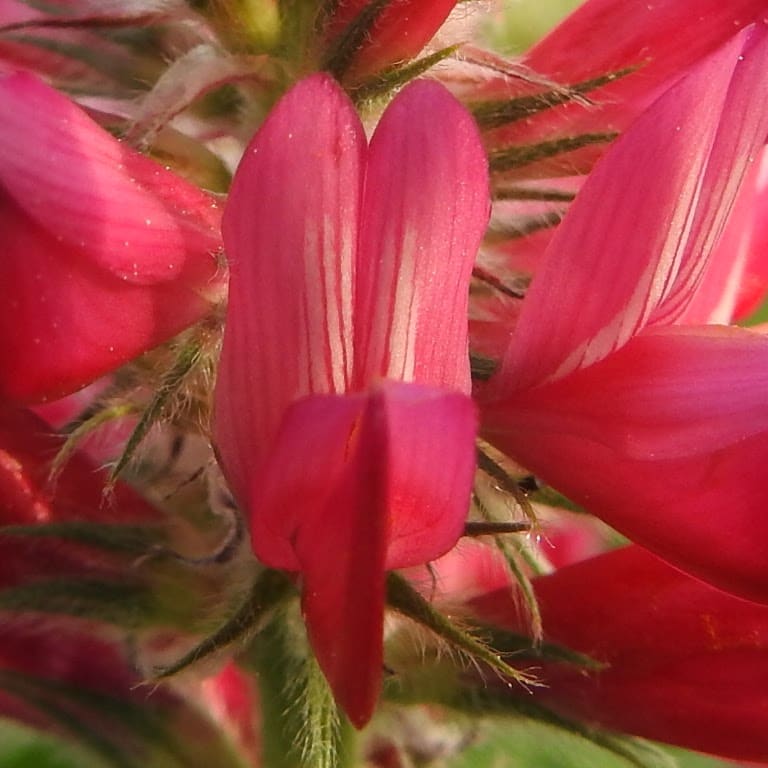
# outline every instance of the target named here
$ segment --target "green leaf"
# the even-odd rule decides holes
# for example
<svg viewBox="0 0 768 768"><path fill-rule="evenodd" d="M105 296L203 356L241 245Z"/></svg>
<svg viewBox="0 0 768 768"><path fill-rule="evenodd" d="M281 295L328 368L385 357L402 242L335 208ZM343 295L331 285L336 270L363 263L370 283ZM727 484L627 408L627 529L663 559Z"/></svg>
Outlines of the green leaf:
<svg viewBox="0 0 768 768"><path fill-rule="evenodd" d="M486 34L490 39L492 47L506 53L520 54L528 49L563 18L568 13L580 5L584 0L507 0L500 4L499 11L486 21Z"/></svg>
<svg viewBox="0 0 768 768"><path fill-rule="evenodd" d="M103 768L103 762L93 757L84 750L79 749L64 740L0 719L0 768Z"/></svg>
<svg viewBox="0 0 768 768"><path fill-rule="evenodd" d="M138 768L139 763L111 738L105 735L102 728L97 728L89 725L87 713L77 712L66 694L66 686L57 682L35 679L6 670L0 672L0 688L35 708L90 750L99 755L115 768ZM78 696L82 697L82 692L77 692Z"/></svg>
<svg viewBox="0 0 768 768"><path fill-rule="evenodd" d="M233 751L229 743L210 721L180 700L162 694L131 697L130 691L125 690L107 694L54 680L34 678L6 670L0 672L0 688L31 705L71 737L115 768L207 768L212 765L222 768L244 768L242 761Z"/></svg>
<svg viewBox="0 0 768 768"><path fill-rule="evenodd" d="M624 756L607 747L595 743L590 739L545 723L523 718L497 719L485 724L486 736L451 763L451 768L501 768L507 766L517 768L584 768L591 765L597 768L627 768L632 765L642 765L648 768L670 768L675 765L675 760L659 747L643 741L624 737L631 755ZM717 768L724 765L718 762L706 763L699 768ZM678 768L694 768L698 763L681 763Z"/></svg>
<svg viewBox="0 0 768 768"><path fill-rule="evenodd" d="M610 753L586 739L541 722L524 719L496 719L480 725L480 735L475 744L449 764L451 768L626 768L629 764L626 759ZM653 745L643 742L650 749L655 749L661 765L670 765L670 757L677 768L734 768L734 763L692 752L662 745Z"/></svg>
<svg viewBox="0 0 768 768"><path fill-rule="evenodd" d="M638 768L675 768L675 761L650 742L630 736L601 730L562 716L537 703L532 696L508 691L502 685L482 681L475 685L466 685L449 705L468 713L478 715L506 715L513 719L504 722L514 723L523 718L533 723L549 726L623 759L624 768L629 764ZM595 763L585 763L602 765L598 757Z"/></svg>

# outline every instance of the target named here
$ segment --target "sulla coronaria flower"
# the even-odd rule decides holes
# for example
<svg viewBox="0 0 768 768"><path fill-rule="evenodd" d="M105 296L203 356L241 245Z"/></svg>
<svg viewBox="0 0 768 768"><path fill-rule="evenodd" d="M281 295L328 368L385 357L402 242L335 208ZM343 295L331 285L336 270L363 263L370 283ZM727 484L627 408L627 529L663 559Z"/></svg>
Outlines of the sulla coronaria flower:
<svg viewBox="0 0 768 768"><path fill-rule="evenodd" d="M0 267L0 398L29 403L66 395L167 340L204 316L221 297L222 283L216 256L221 246L217 202L204 192L112 137L66 97L27 73L0 74L0 110L5 115L0 130L0 224L5 252Z"/></svg>
<svg viewBox="0 0 768 768"><path fill-rule="evenodd" d="M248 148L238 170L224 215L223 232L231 274L226 326L215 397L214 438L225 474L242 508L249 514L254 553L265 565L301 574L303 611L315 654L338 700L356 726L362 726L372 714L381 678L385 571L430 560L450 549L462 532L474 470L475 415L471 400L466 318L469 274L488 214L487 164L472 119L440 85L420 81L406 88L385 112L369 145L351 102L328 76L317 75L300 82L277 105Z"/></svg>
<svg viewBox="0 0 768 768"><path fill-rule="evenodd" d="M558 716L594 727L624 732L734 759L768 761L768 702L764 682L768 667L768 608L721 591L683 573L639 547L632 545L562 567L553 573L532 580L545 628L543 641L587 656L548 657L531 649L541 685L526 690L501 683L494 676L481 676L480 687L503 709L522 699L523 711L533 703ZM411 574L419 588L432 593L436 600L487 626L526 635L530 626L517 586L497 548L474 541L467 541L433 564L431 573L415 568Z"/></svg>
<svg viewBox="0 0 768 768"><path fill-rule="evenodd" d="M722 46L740 29L765 20L765 3L760 0L738 0L726 4L710 0L697 4L695 15L686 4L674 0L646 3L617 0L588 0L524 55L516 69L497 61L496 68L450 65L437 74L469 104L480 126L489 155L495 213L476 272L503 288L492 297L474 301L474 313L480 321L490 313L502 315L508 328L516 307L507 298L526 284L585 177L619 133L627 129L636 118L694 66ZM753 292L759 300L764 269L743 252L738 272L751 278ZM713 281L720 284L739 275L728 267L726 276L713 274ZM740 207L748 217L754 208L750 199ZM750 197L748 182L741 196Z"/></svg>
<svg viewBox="0 0 768 768"><path fill-rule="evenodd" d="M709 309L702 306L699 318L691 308L742 181L768 134L765 69L768 58L768 35L764 23L746 29L698 65L643 113L596 167L542 257L496 378L481 394L486 434L502 449L616 528L677 566L724 589L756 600L767 601L763 466L767 453L768 412L764 397L768 344L764 335L743 329L698 324L709 320Z"/></svg>
<svg viewBox="0 0 768 768"><path fill-rule="evenodd" d="M564 569L537 581L536 589L549 637L606 664L604 670L588 675L562 670L549 670L550 688L541 691L542 699L559 711L614 729L732 758L763 761L768 760L768 741L765 736L768 701L763 683L768 667L768 608L732 597L680 572L640 548L631 546Z"/></svg>

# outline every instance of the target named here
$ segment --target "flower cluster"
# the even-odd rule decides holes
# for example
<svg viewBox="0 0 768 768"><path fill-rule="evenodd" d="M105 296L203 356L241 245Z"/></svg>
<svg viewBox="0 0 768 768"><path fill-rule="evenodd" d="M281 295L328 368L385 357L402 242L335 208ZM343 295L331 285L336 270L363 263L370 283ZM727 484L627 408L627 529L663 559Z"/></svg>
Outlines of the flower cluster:
<svg viewBox="0 0 768 768"><path fill-rule="evenodd" d="M470 739L466 721L533 719L587 738L640 766L665 759L643 738L768 765L768 555L763 468L768 460L768 339L759 325L746 323L768 288L766 139L768 132L768 10L765 0L715 2L588 0L520 59L510 60L467 41L484 10L455 0L53 0L44 4L9 0L0 5L0 382L0 715L80 742L108 766L406 766L448 756Z"/></svg>

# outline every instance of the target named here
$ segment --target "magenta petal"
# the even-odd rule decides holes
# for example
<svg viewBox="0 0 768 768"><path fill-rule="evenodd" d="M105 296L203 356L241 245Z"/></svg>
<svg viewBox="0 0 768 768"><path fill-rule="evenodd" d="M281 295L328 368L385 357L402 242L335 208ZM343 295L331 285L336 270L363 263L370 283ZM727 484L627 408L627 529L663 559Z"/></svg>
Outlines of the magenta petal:
<svg viewBox="0 0 768 768"><path fill-rule="evenodd" d="M582 4L557 27L525 55L524 63L535 72L562 84L574 84L620 72L626 73L601 87L590 91L588 103L572 102L489 132L488 139L493 146L534 143L544 137L555 138L625 130L638 115L691 68L730 39L738 30L754 23L766 23L765 0L700 0L693 11L689 4L675 0L644 3L637 0L589 0ZM585 173L604 152L608 144L602 143L539 162L524 169L530 173L535 169L559 169L559 173ZM514 79L499 77L488 86L488 95L494 98L520 96L520 84Z"/></svg>
<svg viewBox="0 0 768 768"><path fill-rule="evenodd" d="M749 296L764 289L765 281L754 275L750 276L755 230L762 218L759 184L762 162L754 162L749 169L743 185L737 198L720 241L712 253L695 294L680 318L681 323L693 325L700 324L727 324L733 322L736 309L746 288ZM760 252L758 262L765 261L768 267L768 259ZM756 285L747 285L752 278Z"/></svg>
<svg viewBox="0 0 768 768"><path fill-rule="evenodd" d="M37 226L50 232L62 246L73 248L107 273L130 284L143 285L170 282L193 266L201 282L209 280L215 271L213 253L220 247L216 201L152 161L128 149L91 120L77 105L28 74L18 74L0 78L0 108L4 116L0 136L0 177L5 198L12 200Z"/></svg>
<svg viewBox="0 0 768 768"><path fill-rule="evenodd" d="M630 2L623 0L588 0L565 18L563 22L526 54L525 63L535 71L563 84L574 84L632 68L632 72L590 93L590 103L586 105L574 104L540 113L520 129L502 129L498 138L521 142L535 139L545 133L575 136L583 133L625 130L632 120L695 64L725 43L740 29L752 23L765 23L765 0L701 0L693 13L690 6L677 0L661 0L652 3Z"/></svg>
<svg viewBox="0 0 768 768"><path fill-rule="evenodd" d="M261 474L254 479L249 501L253 550L262 562L273 567L302 572L303 602L309 635L320 664L342 707L358 727L371 718L381 680L385 570L435 559L454 545L463 530L474 471L474 411L470 398L416 385L388 382L370 394L306 397L287 410L272 452Z"/></svg>
<svg viewBox="0 0 768 768"><path fill-rule="evenodd" d="M245 498L249 476L269 450L285 408L296 399L310 394L346 391L352 371L352 319L358 213L361 195L365 136L352 104L337 84L325 75L317 75L300 82L276 106L247 149L234 180L224 219L224 236L231 273L226 329L216 390L215 437L229 481L239 498Z"/></svg>
<svg viewBox="0 0 768 768"><path fill-rule="evenodd" d="M467 348L467 312L469 276L489 214L487 164L473 119L442 86L422 80L407 87L393 102L384 115L371 142L359 243L355 339L355 385L361 388L380 376L469 392Z"/></svg>
<svg viewBox="0 0 768 768"><path fill-rule="evenodd" d="M686 323L728 323L743 318L757 309L768 288L768 152L764 147L761 154L755 161L742 188L722 237L711 258L701 284L692 302L684 313L682 321Z"/></svg>
<svg viewBox="0 0 768 768"><path fill-rule="evenodd" d="M150 287L131 285L93 265L76 250L58 243L53 234L39 228L14 206L0 199L0 221L7 257L0 268L0 293L3 309L0 313L0 394L4 399L21 402L38 402L58 398L76 390L176 334L211 310L211 304L200 295L198 288L207 283L182 272L178 281Z"/></svg>
<svg viewBox="0 0 768 768"><path fill-rule="evenodd" d="M4 256L0 270L0 393L4 398L29 402L55 398L67 394L176 334L208 312L220 292L215 252L220 246L217 209L212 199L150 160L130 151L90 120L76 105L29 75L18 74L0 78L0 109L4 116L0 131L0 228L3 233Z"/></svg>
<svg viewBox="0 0 768 768"><path fill-rule="evenodd" d="M367 406L367 395L346 396L324 395L311 396L298 401L287 409L266 461L260 473L251 473L247 499L251 517L251 532L253 549L257 557L268 566L298 572L302 566L296 551L297 538L302 530L325 527L330 521L325 519L335 488L345 482L352 441L356 441L360 422ZM331 513L341 515L349 510L340 511Z"/></svg>
<svg viewBox="0 0 768 768"><path fill-rule="evenodd" d="M308 521L299 529L296 539L297 555L302 565L303 587L302 602L309 636L321 667L339 703L355 726L360 728L368 722L375 708L381 683L383 660L383 632L385 581L385 556L391 500L388 493L389 469L384 456L389 438L385 415L376 404L374 396L357 420L354 432L348 436L343 478L332 490L322 518Z"/></svg>
<svg viewBox="0 0 768 768"><path fill-rule="evenodd" d="M267 565L301 572L303 580L303 605L308 633L319 663L340 705L358 728L369 720L378 697L382 670L385 557L390 511L388 452L389 436L385 414L376 397L358 396L314 396L298 402L286 412L274 449L261 477L255 482L250 500L252 543L255 554Z"/></svg>
<svg viewBox="0 0 768 768"><path fill-rule="evenodd" d="M30 7L19 0L4 0L0 5L0 28L4 28L10 26L22 25L35 22L46 18L45 14L37 10Z"/></svg>
<svg viewBox="0 0 768 768"><path fill-rule="evenodd" d="M642 114L596 167L548 247L527 296L498 381L499 388L524 388L595 362L622 345L648 323L673 322L684 311L720 233L749 160L768 134L768 83L763 75L768 62L768 42L764 25L742 33L704 62Z"/></svg>
<svg viewBox="0 0 768 768"><path fill-rule="evenodd" d="M33 582L42 578L66 578L70 576L119 579L126 560L117 552L107 553L70 540L3 535L3 525L40 525L72 522L115 523L146 525L160 522L160 514L126 485L118 483L108 504L103 493L106 477L80 452L75 453L65 465L54 486L50 482L51 461L61 447L62 439L52 434L49 425L30 412L0 403L0 589Z"/></svg>
<svg viewBox="0 0 768 768"><path fill-rule="evenodd" d="M575 83L622 69L628 66L642 66L635 88L652 85L676 76L693 62L714 50L742 27L765 18L765 0L699 0L694 9L678 0L656 0L650 3L621 0L587 0L526 54L526 64L538 72L564 83Z"/></svg>
<svg viewBox="0 0 768 768"><path fill-rule="evenodd" d="M386 564L388 570L424 563L439 557L452 548L463 532L475 470L476 415L471 399L459 393L387 381L379 391L386 418L390 439L387 458L389 469L390 526Z"/></svg>
<svg viewBox="0 0 768 768"><path fill-rule="evenodd" d="M360 425L368 413L377 425L376 440L365 449L377 455L376 471L383 476L374 483L381 493L386 509L387 570L435 560L453 546L463 530L474 473L476 422L473 401L461 394L408 383L385 382L370 393L341 396L313 396L296 402L287 410L266 465L259 474L253 474L248 495L254 553L268 566L299 571L302 564L294 545L300 532L321 526L347 512L333 508L332 498L336 487L344 485L355 467L350 463L358 447ZM368 502L361 504L364 513Z"/></svg>
<svg viewBox="0 0 768 768"><path fill-rule="evenodd" d="M590 673L549 664L541 676L548 686L536 689L535 694L559 712L607 727L736 759L768 761L768 695L764 684L768 676L768 608L729 596L683 574L639 548L629 547L560 570L534 582L547 638L593 656L609 665L605 670ZM476 601L475 609L486 618L523 630L507 591L498 590Z"/></svg>
<svg viewBox="0 0 768 768"><path fill-rule="evenodd" d="M672 327L646 330L606 359L554 382L514 395L499 408L503 421L518 418L526 423L527 437L533 432L568 434L606 445L627 458L654 461L707 454L768 430L768 336L743 329L720 326ZM487 422L490 433L497 429L490 415ZM499 433L510 431L500 427Z"/></svg>
<svg viewBox="0 0 768 768"><path fill-rule="evenodd" d="M98 22L116 24L147 24L173 12L172 6L163 9L163 4L147 0L129 0L119 3L105 3L100 0L81 0L47 4L45 14L30 8L24 11L22 4L15 0L2 0L0 11L0 27L49 26L77 27L81 25L85 27L92 23Z"/></svg>
<svg viewBox="0 0 768 768"><path fill-rule="evenodd" d="M768 406L765 401L768 338L738 329L711 327L698 329L671 328L645 332L605 360L555 382L515 395L483 412L489 439L552 485L633 539L685 570L720 587L757 600L768 601L768 529L765 516L765 466L768 459Z"/></svg>

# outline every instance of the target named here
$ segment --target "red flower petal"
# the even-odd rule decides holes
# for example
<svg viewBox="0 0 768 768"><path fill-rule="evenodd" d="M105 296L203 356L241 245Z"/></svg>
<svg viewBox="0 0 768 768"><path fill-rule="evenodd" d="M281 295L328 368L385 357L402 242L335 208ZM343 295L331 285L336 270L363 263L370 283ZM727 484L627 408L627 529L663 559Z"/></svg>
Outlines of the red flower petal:
<svg viewBox="0 0 768 768"><path fill-rule="evenodd" d="M216 440L227 476L237 496L244 499L251 471L268 453L285 410L293 400L312 393L345 392L352 374L352 321L358 213L361 195L365 139L360 122L350 101L330 78L319 74L300 82L281 100L247 148L231 190L224 219L224 234L231 273L227 322L216 390Z"/></svg>
<svg viewBox="0 0 768 768"><path fill-rule="evenodd" d="M126 560L118 554L97 550L80 543L52 538L29 538L3 534L2 525L54 524L75 521L100 523L151 524L159 521L158 512L126 485L118 483L110 499L105 499L103 493L105 478L80 452L73 455L53 484L49 480L51 463L61 445L61 439L53 435L49 426L30 412L0 404L0 587L4 588L33 581L42 577L65 578L70 575L119 579Z"/></svg>
<svg viewBox="0 0 768 768"><path fill-rule="evenodd" d="M435 559L455 544L463 528L474 471L474 414L470 398L414 385L389 382L369 395L315 396L297 402L287 411L270 457L261 474L254 479L249 500L253 549L266 565L302 572L304 607L309 635L321 666L343 708L358 727L369 720L378 695L381 676L385 570Z"/></svg>
<svg viewBox="0 0 768 768"><path fill-rule="evenodd" d="M713 0L699 0L695 9L677 0L656 0L652 3L630 2L623 0L587 0L526 54L526 64L536 71L564 83L574 83L603 75L630 66L643 65L641 80L653 84L676 77L695 61L706 56L721 45L741 28L764 18L766 10L764 0L729 0L728 4Z"/></svg>
<svg viewBox="0 0 768 768"><path fill-rule="evenodd" d="M106 522L150 521L158 516L155 510L128 487L120 483L115 486L114 504L106 503L103 495L104 478L82 454L77 453L71 457L58 477L54 488L48 481L52 462L62 444L62 439L53 434L49 425L30 412L0 403L0 524L26 524L75 520L88 520Z"/></svg>
<svg viewBox="0 0 768 768"><path fill-rule="evenodd" d="M768 131L768 83L763 75L768 62L768 37L764 24L740 35L702 63L643 114L595 168L546 250L527 296L496 386L507 389L528 387L595 362L622 345L649 323L673 322L684 311L722 229L751 156L761 146Z"/></svg>
<svg viewBox="0 0 768 768"><path fill-rule="evenodd" d="M768 608L731 597L683 574L637 547L629 547L568 567L534 582L547 638L608 663L607 669L586 674L581 670L546 664L542 675L547 685L532 692L544 702L562 713L607 727L736 759L768 761L768 697L764 686L768 673ZM479 615L519 630L525 628L508 590L495 591L473 602Z"/></svg>
<svg viewBox="0 0 768 768"><path fill-rule="evenodd" d="M768 338L746 331L718 327L657 329L643 333L603 361L554 382L514 395L484 412L489 438L535 473L627 535L677 566L722 588L757 600L768 601L768 532L765 515L765 463L768 458L768 408L764 397L768 367Z"/></svg>
<svg viewBox="0 0 768 768"><path fill-rule="evenodd" d="M683 315L682 321L688 323L727 323L743 318L756 310L768 289L768 161L768 152L764 149L755 161L742 188L722 237L710 260L701 283L691 304Z"/></svg>
<svg viewBox="0 0 768 768"><path fill-rule="evenodd" d="M216 206L212 199L151 161L127 149L89 119L76 105L27 74L0 77L0 107L5 116L0 131L0 227L3 231L5 254L0 271L0 294L4 310L0 315L0 393L6 398L29 401L54 398L71 392L177 333L208 311L218 292L215 252L219 247Z"/></svg>
<svg viewBox="0 0 768 768"><path fill-rule="evenodd" d="M424 81L411 84L392 103L384 115L371 142L366 178L357 264L357 297L355 305L355 387L362 388L380 376L469 392L470 384L467 344L468 285L476 253L488 219L489 205L487 165L475 124L458 102L440 85Z"/></svg>
<svg viewBox="0 0 768 768"><path fill-rule="evenodd" d="M422 82L403 90L385 114L368 153L358 114L340 87L325 75L317 75L300 82L278 104L253 141L239 169L225 214L224 231L231 266L230 299L216 398L216 438L224 469L242 506L250 511L253 551L268 566L301 572L307 627L317 658L340 704L359 727L369 720L377 699L381 676L385 570L438 557L455 543L463 529L473 474L475 421L472 403L462 392L469 388L466 311L469 274L489 209L486 165L474 123L442 87Z"/></svg>

